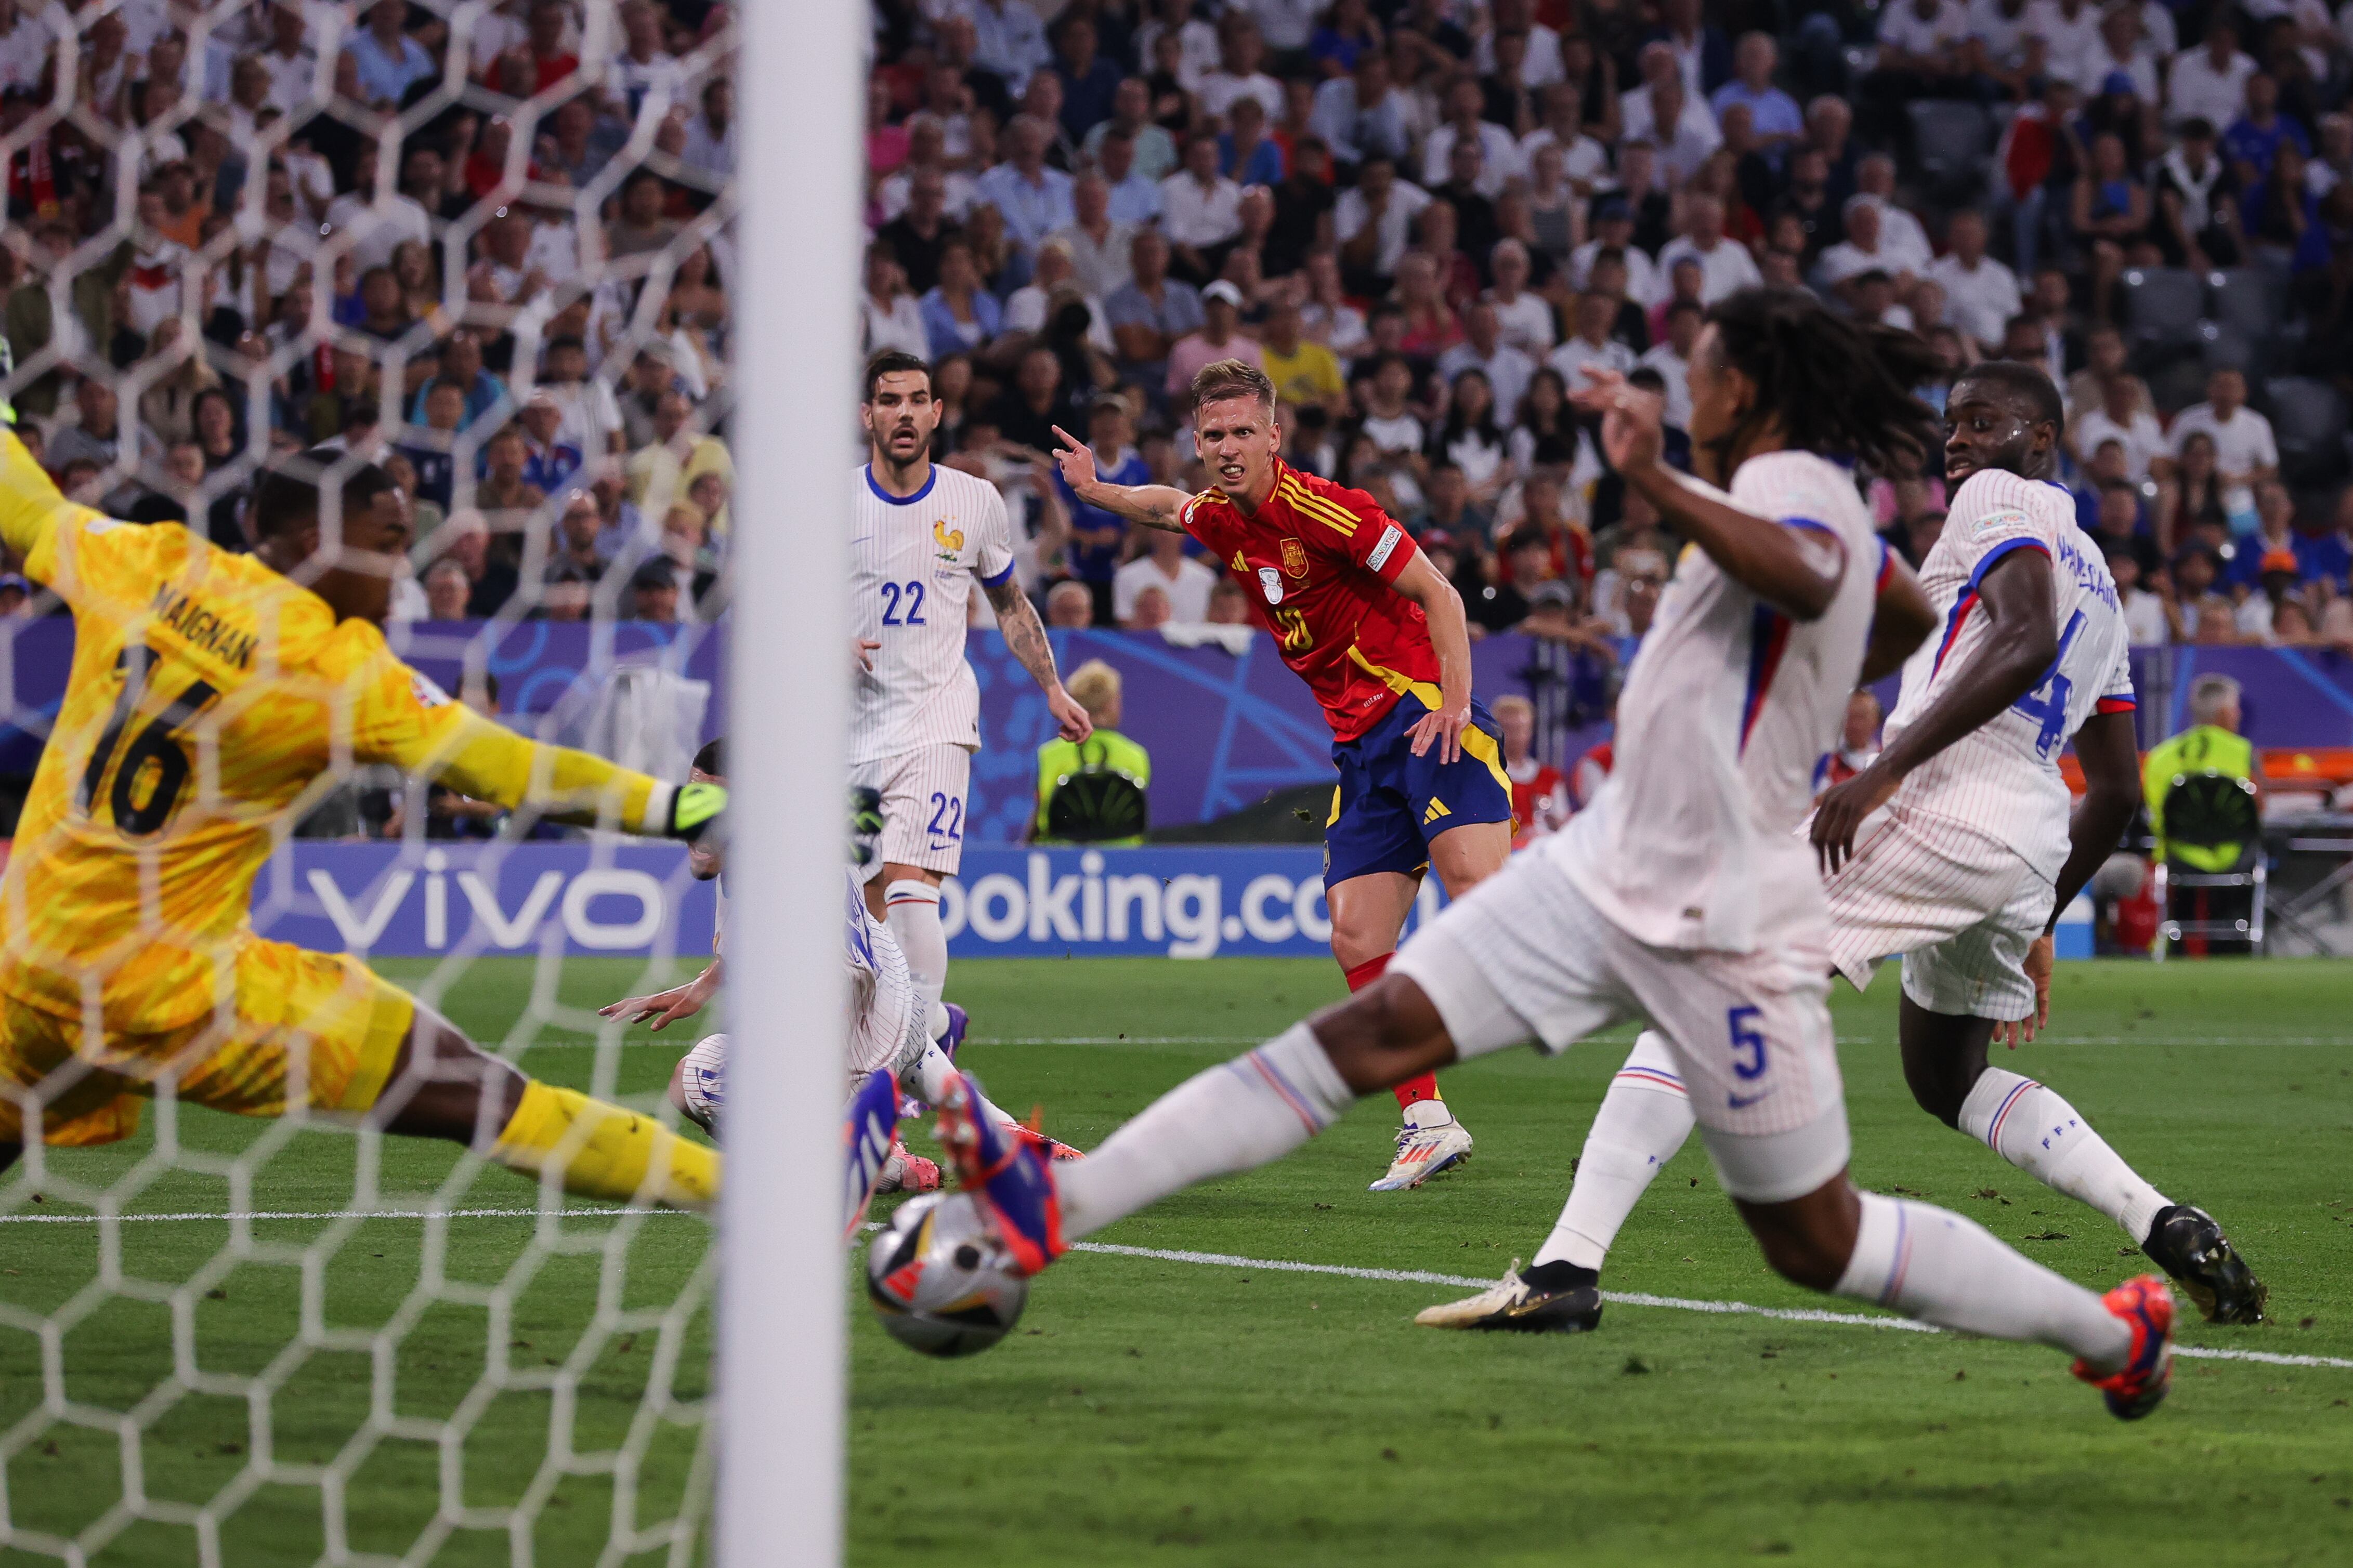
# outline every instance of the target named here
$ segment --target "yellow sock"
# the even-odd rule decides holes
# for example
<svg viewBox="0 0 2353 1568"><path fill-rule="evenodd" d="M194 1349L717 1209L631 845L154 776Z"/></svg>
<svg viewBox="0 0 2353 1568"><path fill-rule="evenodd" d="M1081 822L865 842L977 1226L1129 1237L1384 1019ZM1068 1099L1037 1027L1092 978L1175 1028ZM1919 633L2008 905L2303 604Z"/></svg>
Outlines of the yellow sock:
<svg viewBox="0 0 2353 1568"><path fill-rule="evenodd" d="M533 1079L490 1156L512 1169L537 1177L552 1166L560 1167L562 1185L569 1193L626 1203L646 1198L673 1207L706 1212L717 1200L721 1163L718 1152L678 1137L655 1119Z"/></svg>

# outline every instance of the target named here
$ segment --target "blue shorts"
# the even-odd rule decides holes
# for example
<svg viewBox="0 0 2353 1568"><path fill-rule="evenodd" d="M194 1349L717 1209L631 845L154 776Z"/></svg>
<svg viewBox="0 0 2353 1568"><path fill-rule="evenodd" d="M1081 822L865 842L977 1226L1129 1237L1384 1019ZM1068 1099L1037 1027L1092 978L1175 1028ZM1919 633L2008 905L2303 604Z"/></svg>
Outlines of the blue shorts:
<svg viewBox="0 0 2353 1568"><path fill-rule="evenodd" d="M1340 775L1326 826L1325 885L1383 870L1414 875L1429 864L1428 841L1457 826L1512 820L1512 795L1503 762L1499 725L1482 702L1472 700L1472 723L1461 735L1461 753L1453 763L1441 763L1435 744L1421 757L1413 756L1408 730L1432 710L1421 699L1409 692L1369 731L1354 741L1335 743L1332 752Z"/></svg>

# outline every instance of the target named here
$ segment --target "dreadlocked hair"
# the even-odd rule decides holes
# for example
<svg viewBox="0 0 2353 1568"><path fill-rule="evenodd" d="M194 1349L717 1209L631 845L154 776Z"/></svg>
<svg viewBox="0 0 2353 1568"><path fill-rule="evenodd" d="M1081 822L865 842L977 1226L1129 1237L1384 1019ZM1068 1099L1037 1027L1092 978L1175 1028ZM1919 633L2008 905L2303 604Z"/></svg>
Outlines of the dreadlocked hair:
<svg viewBox="0 0 2353 1568"><path fill-rule="evenodd" d="M1734 436L1735 446L1768 419L1778 419L1786 447L1848 458L1883 475L1905 471L1923 463L1940 445L1939 416L1911 390L1945 373L1942 359L1916 334L1835 314L1807 293L1754 287L1720 300L1708 312L1726 360L1749 378L1757 390L1756 404Z"/></svg>

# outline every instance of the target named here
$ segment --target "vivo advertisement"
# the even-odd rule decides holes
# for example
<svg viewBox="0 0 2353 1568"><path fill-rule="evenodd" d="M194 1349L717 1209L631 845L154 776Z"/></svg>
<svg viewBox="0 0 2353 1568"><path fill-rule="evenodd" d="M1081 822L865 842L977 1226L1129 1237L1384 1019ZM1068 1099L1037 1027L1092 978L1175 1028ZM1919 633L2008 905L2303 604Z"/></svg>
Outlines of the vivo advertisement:
<svg viewBox="0 0 2353 1568"><path fill-rule="evenodd" d="M533 954L642 958L711 952L715 889L689 876L682 847L579 842L407 846L296 841L270 862L257 885L252 921L260 934L316 949L394 956ZM961 875L944 883L941 910L953 957L1231 956L1329 957L1321 849L1303 847L966 849ZM2090 906L2081 900L2058 927L2058 957L2091 956ZM1434 916L1443 902L1434 880L1426 880L1408 931Z"/></svg>

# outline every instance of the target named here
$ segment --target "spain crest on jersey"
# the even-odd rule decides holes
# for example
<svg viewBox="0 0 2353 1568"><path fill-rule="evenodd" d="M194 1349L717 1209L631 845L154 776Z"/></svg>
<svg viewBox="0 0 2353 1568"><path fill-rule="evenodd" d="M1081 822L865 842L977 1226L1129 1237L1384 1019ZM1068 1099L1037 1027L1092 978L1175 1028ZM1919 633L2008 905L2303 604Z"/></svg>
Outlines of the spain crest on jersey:
<svg viewBox="0 0 2353 1568"><path fill-rule="evenodd" d="M1304 578L1308 572L1308 561L1303 543L1300 539L1287 537L1281 540L1280 548L1282 565L1285 573L1293 577Z"/></svg>

